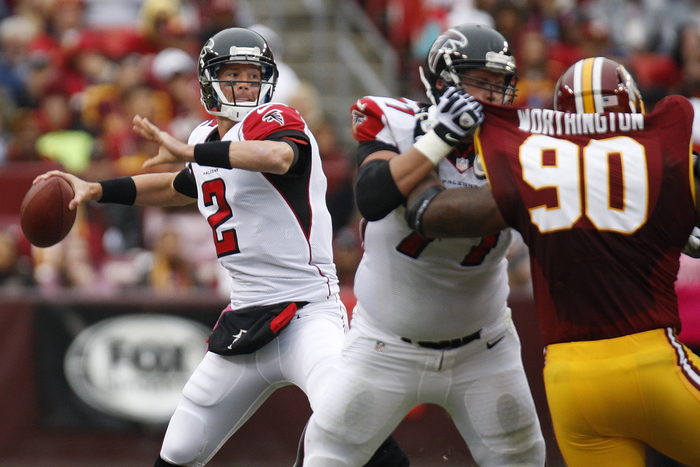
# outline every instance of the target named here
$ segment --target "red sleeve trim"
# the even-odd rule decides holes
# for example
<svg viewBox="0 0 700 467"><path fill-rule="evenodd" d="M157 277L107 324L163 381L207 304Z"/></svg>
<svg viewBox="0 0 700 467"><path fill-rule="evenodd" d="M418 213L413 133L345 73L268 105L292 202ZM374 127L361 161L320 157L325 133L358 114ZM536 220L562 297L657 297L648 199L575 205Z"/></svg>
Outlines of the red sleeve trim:
<svg viewBox="0 0 700 467"><path fill-rule="evenodd" d="M306 140L290 137L283 137L283 139L286 139L291 141L297 144L306 145L308 144L308 141L304 141Z"/></svg>
<svg viewBox="0 0 700 467"><path fill-rule="evenodd" d="M378 134L384 127L383 119L384 113L376 102L370 98L364 97L353 104L351 108L351 112L352 130L354 138L358 141L367 141L376 140Z"/></svg>

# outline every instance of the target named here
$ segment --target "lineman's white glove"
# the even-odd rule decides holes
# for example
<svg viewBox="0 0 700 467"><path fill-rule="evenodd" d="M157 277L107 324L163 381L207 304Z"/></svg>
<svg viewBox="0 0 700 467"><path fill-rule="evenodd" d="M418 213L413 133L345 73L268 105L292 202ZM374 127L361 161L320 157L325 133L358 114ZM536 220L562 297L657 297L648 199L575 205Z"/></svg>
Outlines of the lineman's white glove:
<svg viewBox="0 0 700 467"><path fill-rule="evenodd" d="M455 145L464 139L472 135L484 120L482 104L464 90L455 87L451 87L441 96L437 106L437 113L435 117L439 123L433 129L442 140L451 145Z"/></svg>
<svg viewBox="0 0 700 467"><path fill-rule="evenodd" d="M441 97L436 107L436 112L434 116L436 122L428 132L413 145L427 158L437 166L442 159L452 151L453 146L472 135L484 120L483 105L461 88L449 87Z"/></svg>

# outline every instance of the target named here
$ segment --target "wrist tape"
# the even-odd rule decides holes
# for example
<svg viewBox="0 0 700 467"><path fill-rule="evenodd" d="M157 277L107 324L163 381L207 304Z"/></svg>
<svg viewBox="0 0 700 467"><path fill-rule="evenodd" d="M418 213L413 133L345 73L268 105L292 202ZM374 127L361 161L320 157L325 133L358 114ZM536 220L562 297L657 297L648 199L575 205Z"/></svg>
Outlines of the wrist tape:
<svg viewBox="0 0 700 467"><path fill-rule="evenodd" d="M453 146L449 144L437 135L434 130L430 130L413 145L417 149L436 166L453 150Z"/></svg>

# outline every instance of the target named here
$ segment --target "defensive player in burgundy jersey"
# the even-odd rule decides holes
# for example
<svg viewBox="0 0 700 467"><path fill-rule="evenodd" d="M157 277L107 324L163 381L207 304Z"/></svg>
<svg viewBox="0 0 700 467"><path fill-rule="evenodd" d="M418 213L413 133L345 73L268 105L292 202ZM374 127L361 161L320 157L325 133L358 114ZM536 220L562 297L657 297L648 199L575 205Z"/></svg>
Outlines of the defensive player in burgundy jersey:
<svg viewBox="0 0 700 467"><path fill-rule="evenodd" d="M600 56L575 63L558 81L554 110L508 108L484 105L485 120L475 141L490 185L479 189L443 190L421 186L409 197L408 224L431 237L484 235L511 225L520 231L530 250L534 293L546 354L544 375L547 397L559 446L569 467L600 465L639 467L645 466L645 443L681 463L700 467L700 451L697 444L700 427L700 359L675 337L681 326L674 287L680 254L700 216L696 199L699 169L692 156L691 128L694 116L689 100L680 96L665 97L648 116L633 79L622 65Z"/></svg>
<svg viewBox="0 0 700 467"><path fill-rule="evenodd" d="M520 355L521 347L506 304L509 292L506 253L512 240L509 227L485 237L439 240L423 237L407 227L404 218L404 195L429 172L435 171L448 188L486 184L483 174L475 170L471 131L479 121L481 106L472 95L485 101L510 102L515 93L516 67L508 44L499 32L483 26L462 24L446 31L437 38L428 55L424 76L431 105L407 99L364 97L351 107L353 133L358 142L359 170L355 186L358 207L367 221L364 231L364 253L355 278L354 291L358 301L342 358L340 375L334 379L320 409L312 417L306 432L307 466L360 466L415 405L432 402L447 408L476 461L482 466L544 466L545 446Z"/></svg>
<svg viewBox="0 0 700 467"><path fill-rule="evenodd" d="M278 74L270 47L260 35L245 28L229 28L210 37L200 53L198 69L202 100L206 110L217 118L200 124L192 133L186 145L139 116L134 117L134 130L160 145L160 150L144 167L186 160L186 168L178 173L152 173L89 184L69 174L53 171L39 177L61 176L70 181L76 191L70 207L89 201L160 206L196 203L210 227L219 260L231 278L230 304L222 313L210 337L208 352L183 389L183 396L170 422L155 467L178 466L203 467L229 438L277 388L294 383L307 394L312 410L318 406L334 370L347 329L347 313L338 296L339 287L332 255L331 218L325 203L326 182L316 141L298 111L285 105L270 102ZM393 467L408 466L408 459L391 437L385 439L378 461L367 465Z"/></svg>

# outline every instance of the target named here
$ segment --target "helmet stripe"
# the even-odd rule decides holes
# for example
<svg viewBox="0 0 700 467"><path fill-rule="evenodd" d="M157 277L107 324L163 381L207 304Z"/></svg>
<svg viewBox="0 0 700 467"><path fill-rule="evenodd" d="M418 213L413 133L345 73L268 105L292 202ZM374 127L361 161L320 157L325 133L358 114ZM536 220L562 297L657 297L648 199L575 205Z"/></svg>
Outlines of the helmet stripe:
<svg viewBox="0 0 700 467"><path fill-rule="evenodd" d="M592 80L593 98L595 105L595 113L602 113L605 111L603 102L602 87L603 65L605 61L605 57L595 57L593 65Z"/></svg>
<svg viewBox="0 0 700 467"><path fill-rule="evenodd" d="M593 66L596 59L590 58L584 60L582 67L582 74L581 93L583 100L583 113L595 113L594 93L593 72Z"/></svg>
<svg viewBox="0 0 700 467"><path fill-rule="evenodd" d="M583 93L579 91L582 89L582 80L583 74L582 70L583 66L583 61L579 61L574 64L573 81L574 96L575 102L575 107L576 113L584 113Z"/></svg>

